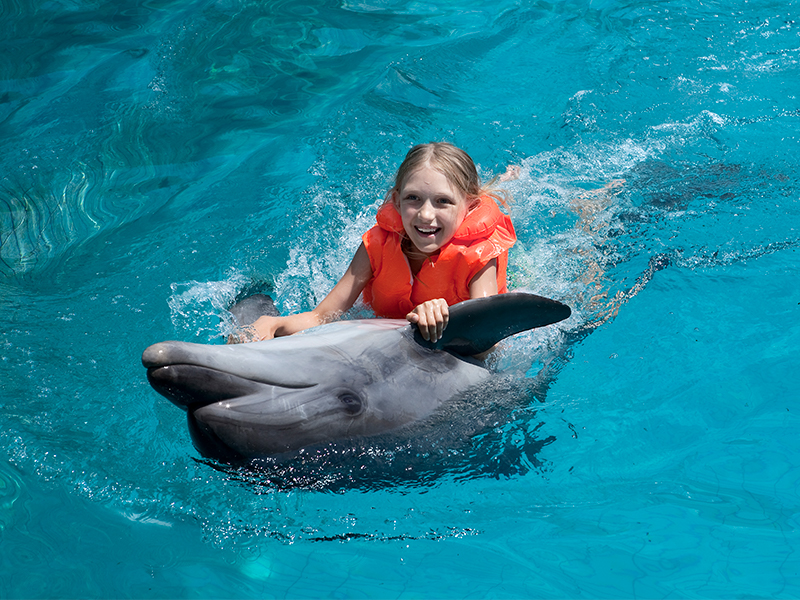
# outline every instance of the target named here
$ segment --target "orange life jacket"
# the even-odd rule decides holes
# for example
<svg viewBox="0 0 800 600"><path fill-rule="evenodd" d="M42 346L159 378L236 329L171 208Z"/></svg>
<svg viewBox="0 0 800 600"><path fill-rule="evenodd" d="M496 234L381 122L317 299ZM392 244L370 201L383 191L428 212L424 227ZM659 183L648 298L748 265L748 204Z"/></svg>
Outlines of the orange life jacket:
<svg viewBox="0 0 800 600"><path fill-rule="evenodd" d="M412 275L410 264L401 247L404 231L400 215L393 203L383 204L377 214L377 225L368 230L362 237L371 265L373 276L363 290L363 300L371 306L376 315L388 318L403 318L418 305L431 299L444 298L449 306L470 298L469 285L475 275L493 259L497 258L497 285L499 294L507 292L506 275L509 248L516 242L516 235L510 218L502 212L491 197L482 197L479 205L468 213L451 241L444 245L436 255L426 259L417 275Z"/></svg>

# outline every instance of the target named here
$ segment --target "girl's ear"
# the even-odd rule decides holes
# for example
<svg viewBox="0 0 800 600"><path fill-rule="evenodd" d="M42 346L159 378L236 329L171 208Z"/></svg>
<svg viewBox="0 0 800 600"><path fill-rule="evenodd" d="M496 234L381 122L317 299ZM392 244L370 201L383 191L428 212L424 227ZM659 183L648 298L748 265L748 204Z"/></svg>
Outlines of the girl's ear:
<svg viewBox="0 0 800 600"><path fill-rule="evenodd" d="M481 203L481 197L475 197L469 198L471 197L466 197L467 209L467 214L473 210L478 207Z"/></svg>
<svg viewBox="0 0 800 600"><path fill-rule="evenodd" d="M396 188L392 188L386 192L384 197L383 204L387 204L391 203L399 208L399 201L397 192Z"/></svg>

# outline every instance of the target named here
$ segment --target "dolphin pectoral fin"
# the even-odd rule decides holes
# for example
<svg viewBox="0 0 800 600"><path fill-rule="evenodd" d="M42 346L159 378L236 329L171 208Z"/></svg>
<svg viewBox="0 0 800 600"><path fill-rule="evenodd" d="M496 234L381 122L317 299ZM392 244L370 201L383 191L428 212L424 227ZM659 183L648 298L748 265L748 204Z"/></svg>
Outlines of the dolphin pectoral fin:
<svg viewBox="0 0 800 600"><path fill-rule="evenodd" d="M255 294L245 298L240 301L235 303L229 310L234 317L238 325L242 327L253 324L260 316L280 316L271 297L263 294Z"/></svg>
<svg viewBox="0 0 800 600"><path fill-rule="evenodd" d="M425 348L444 350L467 356L479 354L490 349L500 340L520 332L552 324L568 318L572 312L569 306L555 300L528 293L514 292L476 299L466 300L450 307L449 322L443 333L443 337L434 344L423 339L418 328L414 326L414 340Z"/></svg>

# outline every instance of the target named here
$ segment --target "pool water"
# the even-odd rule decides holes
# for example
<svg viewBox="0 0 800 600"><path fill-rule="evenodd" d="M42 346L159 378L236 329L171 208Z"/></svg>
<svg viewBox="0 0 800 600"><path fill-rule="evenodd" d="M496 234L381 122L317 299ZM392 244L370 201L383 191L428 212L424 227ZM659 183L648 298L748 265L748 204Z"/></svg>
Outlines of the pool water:
<svg viewBox="0 0 800 600"><path fill-rule="evenodd" d="M0 586L2 597L268 597L793 598L800 595L800 368L800 230L800 12L794 2L524 2L504 0L433 4L387 0L334 2L24 0L0 5ZM408 147L430 140L448 140L468 150L486 180L515 164L521 176L507 185L519 241L510 254L510 287L557 298L574 308L569 321L508 339L490 362L497 375L478 395L435 423L428 441L447 440L436 450L397 443L404 476L378 470L367 454L349 456L337 472L367 474L330 482L321 471L298 475L296 463L268 473L231 469L200 458L190 442L183 413L149 388L139 359L143 348L164 338L223 344L234 298L253 290L270 290L283 313L314 307L343 273Z"/></svg>

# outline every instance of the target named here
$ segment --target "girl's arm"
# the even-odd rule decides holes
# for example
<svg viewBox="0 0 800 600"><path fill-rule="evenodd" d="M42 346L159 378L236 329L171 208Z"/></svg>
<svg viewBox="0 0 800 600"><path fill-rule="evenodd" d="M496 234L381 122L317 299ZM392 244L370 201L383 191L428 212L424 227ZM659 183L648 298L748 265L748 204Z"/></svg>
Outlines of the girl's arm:
<svg viewBox="0 0 800 600"><path fill-rule="evenodd" d="M498 293L497 280L497 259L492 259L472 279L469 286L470 298L478 298L496 295Z"/></svg>
<svg viewBox="0 0 800 600"><path fill-rule="evenodd" d="M442 333L447 326L449 319L449 308L447 302L443 299L435 299L420 304L406 317L409 322L417 324L423 338L432 342L436 342L442 337ZM470 298L480 298L498 294L497 281L497 262L495 258L488 263L472 279L469 286Z"/></svg>
<svg viewBox="0 0 800 600"><path fill-rule="evenodd" d="M372 276L372 271L367 252L362 242L356 252L346 272L331 291L316 308L310 311L292 315L275 317L265 316L260 317L253 325L260 340L289 335L331 321L353 306L360 293Z"/></svg>

